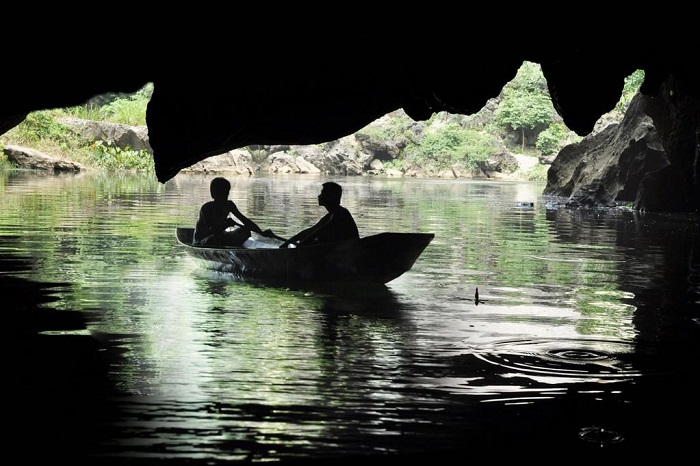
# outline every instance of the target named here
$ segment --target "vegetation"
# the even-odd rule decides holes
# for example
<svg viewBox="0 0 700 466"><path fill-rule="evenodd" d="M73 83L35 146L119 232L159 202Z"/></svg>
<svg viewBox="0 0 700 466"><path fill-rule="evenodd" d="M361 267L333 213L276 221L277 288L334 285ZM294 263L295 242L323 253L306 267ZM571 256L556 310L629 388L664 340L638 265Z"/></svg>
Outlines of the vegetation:
<svg viewBox="0 0 700 466"><path fill-rule="evenodd" d="M503 88L501 101L496 114L496 121L504 127L520 132L521 146L521 151L525 153L526 131L545 130L554 120L555 111L548 93L547 84L539 65L529 62L524 62L513 80Z"/></svg>
<svg viewBox="0 0 700 466"><path fill-rule="evenodd" d="M403 114L402 116L389 119L387 125L368 125L357 132L357 134L366 136L368 138L379 141L390 139L395 139L406 135L407 128L410 128L412 120L407 115Z"/></svg>
<svg viewBox="0 0 700 466"><path fill-rule="evenodd" d="M401 169L411 164L444 169L459 166L469 170L476 170L491 156L506 149L524 154L554 155L564 146L578 138L563 123L554 109L550 99L546 81L538 64L525 61L514 79L503 88L495 113L479 125L469 123L469 116L442 113L435 115L422 127L408 118L394 118L382 125L370 125L357 132L359 136L379 141L390 139L403 140L401 154L387 163L387 167ZM100 141L88 141L69 127L61 123L62 118L71 117L104 121L133 126L146 126L146 108L153 92L153 84L149 83L134 94L102 94L82 105L63 109L45 110L30 113L23 123L0 136L0 150L4 144L14 144L31 147L59 158L69 153L71 159L82 164L110 171L127 169L149 172L154 172L152 156L147 152L115 147ZM622 114L644 80L644 72L638 69L625 80L624 89L616 110ZM533 171L528 177L534 179L546 179L546 170ZM8 161L0 152L0 167ZM258 149L257 158L264 157Z"/></svg>
<svg viewBox="0 0 700 466"><path fill-rule="evenodd" d="M496 145L493 136L470 129L465 129L455 123L450 122L445 125L437 125L430 127L414 150L412 158L420 164L433 164L439 169L448 168L456 165L460 165L472 170L478 169L496 150Z"/></svg>
<svg viewBox="0 0 700 466"><path fill-rule="evenodd" d="M538 164L533 167L525 176L526 181L530 181L545 182L547 179L547 169L546 165Z"/></svg>
<svg viewBox="0 0 700 466"><path fill-rule="evenodd" d="M60 109L44 110L30 113L24 121L0 137L0 148L9 143L33 148L59 158L69 154L71 160L85 165L110 171L119 170L135 170L154 173L154 164L151 155L145 150L138 151L108 145L102 141L93 141L87 140L67 125L61 123L61 119L67 117L104 121L133 126L145 126L146 108L154 87L150 83L134 94L105 94L90 100L84 105ZM3 154L0 158L0 167L9 165Z"/></svg>
<svg viewBox="0 0 700 466"><path fill-rule="evenodd" d="M107 145L101 141L96 141L89 145L95 165L107 170L125 170L130 169L154 173L154 166L152 158L146 151L136 151L128 148L124 149Z"/></svg>
<svg viewBox="0 0 700 466"><path fill-rule="evenodd" d="M146 126L146 109L153 92L153 83L147 83L143 88L133 94L113 93L103 94L95 97L83 105L71 107L64 109L65 114L78 118L100 121L105 121L132 126Z"/></svg>
<svg viewBox="0 0 700 466"><path fill-rule="evenodd" d="M643 70L637 70L625 79L622 93L620 101L617 104L615 108L618 112L623 114L626 110L629 103L640 88L644 80L645 74Z"/></svg>
<svg viewBox="0 0 700 466"><path fill-rule="evenodd" d="M71 160L87 166L103 169L107 171L120 170L136 170L154 173L154 164L151 156L146 150L136 151L108 145L101 141L93 141L87 140L71 128L61 123L60 119L70 114L70 109L62 110L58 109L31 112L23 122L0 137L0 148L9 143L33 148L52 156L63 159L68 153ZM9 166L4 154L0 160L0 166Z"/></svg>
<svg viewBox="0 0 700 466"><path fill-rule="evenodd" d="M561 148L561 144L566 138L569 131L563 123L558 122L552 124L540 133L536 142L536 148L544 155L550 155L558 152Z"/></svg>
<svg viewBox="0 0 700 466"><path fill-rule="evenodd" d="M55 116L59 111L35 111L28 115L23 122L0 137L0 149L7 144L12 144L33 148L51 155L58 156L63 153L77 154L74 160L79 162L86 157L85 143L84 139L70 128L61 123ZM0 162L4 166L9 165L3 153Z"/></svg>

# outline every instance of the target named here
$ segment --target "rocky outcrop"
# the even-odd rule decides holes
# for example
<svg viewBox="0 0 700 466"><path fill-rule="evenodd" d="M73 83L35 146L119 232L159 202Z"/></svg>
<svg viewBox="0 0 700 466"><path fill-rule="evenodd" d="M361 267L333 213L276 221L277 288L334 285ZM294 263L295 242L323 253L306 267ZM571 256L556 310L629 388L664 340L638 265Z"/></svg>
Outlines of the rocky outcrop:
<svg viewBox="0 0 700 466"><path fill-rule="evenodd" d="M34 149L10 145L4 147L3 151L8 160L17 166L24 168L57 173L66 172L79 172L84 170L84 166L76 162L53 157Z"/></svg>
<svg viewBox="0 0 700 466"><path fill-rule="evenodd" d="M238 149L204 160L182 170L184 172L221 173L233 173L239 175L251 175L259 171L259 167L256 166L249 151L241 149Z"/></svg>
<svg viewBox="0 0 700 466"><path fill-rule="evenodd" d="M138 151L144 150L151 154L154 152L150 146L147 127L139 126L131 126L101 121L95 121L86 119L72 118L62 118L59 122L71 128L84 138L90 140L97 140L102 141L111 146L119 147L120 149Z"/></svg>
<svg viewBox="0 0 700 466"><path fill-rule="evenodd" d="M543 194L556 198L565 198L565 202L570 206L612 206L624 203L632 204L635 200L643 178L647 173L655 171L667 166L669 162L657 132L651 119L644 111L646 98L639 93L630 103L624 117L620 123L611 123L577 143L564 147L559 153L549 169L547 183Z"/></svg>
<svg viewBox="0 0 700 466"><path fill-rule="evenodd" d="M554 106L568 128L583 136L589 134L598 118L617 104L624 79L637 69L646 70L642 94L659 101L658 112L649 112L659 133L670 163L678 168L666 171L669 176L697 168L697 151L682 144L697 144L699 129L696 115L700 106L700 53L695 14L666 5L630 16L629 11L602 14L595 9L577 11L576 24L555 18L544 22L549 6L521 8L516 14L504 15L502 6L484 6L474 15L454 15L439 9L387 16L358 9L324 17L304 13L276 15L265 6L264 21L238 21L232 29L230 16L212 8L187 13L187 35L179 28L145 28L131 39L119 34L100 38L100 49L112 52L86 68L92 57L80 52L36 56L36 44L78 44L84 41L84 19L72 12L32 30L32 41L21 40L27 33L24 22L6 23L3 60L9 65L0 86L0 131L6 131L33 110L80 105L97 95L112 92L132 93L153 82L155 91L148 107L147 125L158 180L165 182L181 170L207 158L252 145L315 145L348 136L385 114L401 109L414 121L423 121L440 112L474 115L510 81L525 60L541 64ZM683 178L689 198L697 192L697 178ZM494 40L491 18L499 18L498 40ZM670 123L668 133L662 128L664 119ZM159 23L151 18L146 25Z"/></svg>
<svg viewBox="0 0 700 466"><path fill-rule="evenodd" d="M355 134L321 144L307 145L254 145L207 158L181 170L187 172L222 173L226 172L241 175L260 173L304 174L323 173L333 175L383 175L397 177L474 178L515 179L526 174L536 161L536 157L515 157L501 144L498 151L475 172L457 164L447 169L436 169L426 164L407 161L402 159L403 152L410 141L419 142L427 124L412 122L400 109L377 120ZM91 141L98 140L123 150L133 150L138 147L150 153L147 128L122 125L106 122L68 118L60 121ZM461 116L449 116L457 120L464 119L464 126L471 124L469 118ZM402 160L401 170L391 164L396 160ZM406 124L400 131L390 131L399 124ZM518 172L518 167L526 167L525 171Z"/></svg>
<svg viewBox="0 0 700 466"><path fill-rule="evenodd" d="M307 174L320 173L321 170L301 155L290 154L284 151L273 152L267 159L268 165L267 171L271 173L278 173L287 174L291 173L302 174Z"/></svg>
<svg viewBox="0 0 700 466"><path fill-rule="evenodd" d="M700 93L697 89L680 79L670 75L661 85L656 97L645 97L645 112L650 115L659 134L668 157L670 164L658 170L647 173L643 179L634 204L635 209L643 211L700 212Z"/></svg>

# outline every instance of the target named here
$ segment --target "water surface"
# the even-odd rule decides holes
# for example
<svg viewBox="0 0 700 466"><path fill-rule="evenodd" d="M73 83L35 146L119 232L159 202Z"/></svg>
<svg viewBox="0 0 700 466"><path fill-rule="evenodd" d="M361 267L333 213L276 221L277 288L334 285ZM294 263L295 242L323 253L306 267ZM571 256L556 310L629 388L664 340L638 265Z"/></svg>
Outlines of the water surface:
<svg viewBox="0 0 700 466"><path fill-rule="evenodd" d="M32 338L74 338L94 345L93 360L65 351L47 356L22 339L19 372L32 387L19 386L29 407L20 409L21 439L34 446L40 437L58 439L50 445L65 454L110 459L222 462L339 458L362 456L499 452L543 459L543 451L569 451L573 458L645 457L651 444L658 445L669 458L692 450L698 405L693 386L700 338L700 228L697 216L639 213L623 209L570 211L542 198L543 183L304 176L230 177L233 201L261 226L287 237L317 221L325 211L315 203L322 182L330 178L344 186L343 204L354 214L362 236L387 231L422 231L437 235L410 271L387 285L386 290L299 290L250 284L202 268L175 241L175 227L194 225L199 205L208 200L210 176L180 174L164 185L145 175L44 176L29 172L0 172L0 276L53 285L43 309L66 316L76 313L86 319L85 329L46 329ZM15 316L28 312L10 298L6 311ZM32 449L21 442L20 452L30 454Z"/></svg>

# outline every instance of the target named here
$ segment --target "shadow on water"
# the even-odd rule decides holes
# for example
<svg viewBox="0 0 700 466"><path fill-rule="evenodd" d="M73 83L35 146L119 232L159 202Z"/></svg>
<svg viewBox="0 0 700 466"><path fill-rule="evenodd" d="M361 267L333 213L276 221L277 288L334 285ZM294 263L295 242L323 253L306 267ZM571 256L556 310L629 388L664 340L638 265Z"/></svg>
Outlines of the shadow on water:
<svg viewBox="0 0 700 466"><path fill-rule="evenodd" d="M13 330L8 336L24 338L39 332L62 331L77 331L86 329L84 314L77 312L65 311L60 313L50 309L43 309L43 305L58 301L57 292L70 289L71 284L54 282L50 283L33 281L16 276L6 275L6 273L16 274L34 269L35 265L31 258L19 258L13 255L0 254L0 291L2 298L5 324ZM0 250L4 249L3 245L7 239L0 236Z"/></svg>
<svg viewBox="0 0 700 466"><path fill-rule="evenodd" d="M402 302L400 296L388 286L383 284L343 283L303 283L245 280L229 273L206 270L198 270L202 291L208 294L224 297L231 295L231 285L239 284L243 287L249 287L263 291L290 296L303 296L317 298L321 303L317 310L318 314L333 316L353 315L380 318L397 318L401 316L401 310L406 304Z"/></svg>
<svg viewBox="0 0 700 466"><path fill-rule="evenodd" d="M340 315L348 313L367 316L382 317L397 317L403 305L399 296L388 286L383 284L363 283L345 283L339 282L319 283L260 280L244 279L230 273L206 270L199 270L199 274L206 292L213 295L226 296L230 294L230 284L239 283L243 285L263 290L271 290L292 295L302 295L319 298L324 302L320 312Z"/></svg>
<svg viewBox="0 0 700 466"><path fill-rule="evenodd" d="M85 314L77 311L53 309L44 305L58 301L57 292L70 292L72 284L39 282L15 276L9 276L4 273L20 274L33 269L35 265L31 259L2 254L0 258L0 291L5 324L9 330L4 339L6 364L4 396L6 405L4 421L10 436L6 440L6 455L18 458L48 458L79 457L92 440L101 439L101 433L98 427L109 415L110 409L105 402L111 391L108 374L110 353L105 346L88 332ZM6 239L0 237L0 250Z"/></svg>

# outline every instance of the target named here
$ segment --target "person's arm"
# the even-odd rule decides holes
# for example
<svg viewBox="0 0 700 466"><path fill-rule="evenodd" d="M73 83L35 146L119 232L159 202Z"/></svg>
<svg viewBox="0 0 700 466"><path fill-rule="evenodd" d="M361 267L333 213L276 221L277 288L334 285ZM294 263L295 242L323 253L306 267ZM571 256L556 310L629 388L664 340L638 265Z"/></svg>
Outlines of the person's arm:
<svg viewBox="0 0 700 466"><path fill-rule="evenodd" d="M324 216L321 220L314 225L298 233L281 245L280 244L280 248L286 248L290 244L301 244L306 239L314 236L320 230L329 223L333 215L329 213Z"/></svg>
<svg viewBox="0 0 700 466"><path fill-rule="evenodd" d="M244 227L265 237L280 238L273 233L271 229L263 230L253 221L244 215L237 207L233 201L230 201L230 210L233 215L242 223Z"/></svg>
<svg viewBox="0 0 700 466"><path fill-rule="evenodd" d="M301 231L293 236L287 240L282 244L278 247L282 248L286 248L291 244L296 244L300 239L305 237L306 236L312 231L314 230L315 226L314 226Z"/></svg>

